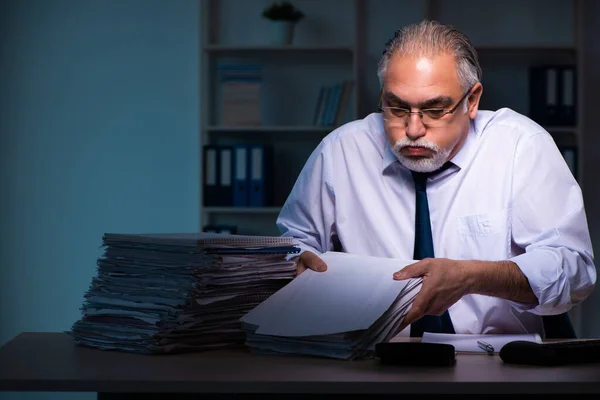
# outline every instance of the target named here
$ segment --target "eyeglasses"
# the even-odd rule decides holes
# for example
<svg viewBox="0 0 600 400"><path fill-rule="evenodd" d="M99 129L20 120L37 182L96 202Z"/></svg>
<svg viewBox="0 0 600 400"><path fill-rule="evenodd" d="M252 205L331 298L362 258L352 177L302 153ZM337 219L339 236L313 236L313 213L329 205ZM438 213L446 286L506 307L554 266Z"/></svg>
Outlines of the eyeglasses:
<svg viewBox="0 0 600 400"><path fill-rule="evenodd" d="M380 93L378 104L378 110L382 112L386 121L394 123L401 123L406 124L408 117L412 114L418 114L425 125L438 125L442 123L441 119L447 114L451 114L455 112L459 106L471 92L474 86L465 93L461 99L457 102L455 106L450 109L438 108L432 108L415 111L410 111L410 109L403 108L382 106L383 96L383 89Z"/></svg>

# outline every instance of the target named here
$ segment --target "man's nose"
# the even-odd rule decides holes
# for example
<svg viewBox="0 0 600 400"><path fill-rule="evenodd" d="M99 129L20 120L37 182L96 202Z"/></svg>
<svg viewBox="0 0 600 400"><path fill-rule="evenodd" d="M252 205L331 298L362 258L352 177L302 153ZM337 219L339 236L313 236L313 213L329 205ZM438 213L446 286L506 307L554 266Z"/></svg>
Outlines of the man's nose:
<svg viewBox="0 0 600 400"><path fill-rule="evenodd" d="M408 116L406 124L406 134L410 139L415 140L425 135L426 131L426 128L419 113L413 113Z"/></svg>

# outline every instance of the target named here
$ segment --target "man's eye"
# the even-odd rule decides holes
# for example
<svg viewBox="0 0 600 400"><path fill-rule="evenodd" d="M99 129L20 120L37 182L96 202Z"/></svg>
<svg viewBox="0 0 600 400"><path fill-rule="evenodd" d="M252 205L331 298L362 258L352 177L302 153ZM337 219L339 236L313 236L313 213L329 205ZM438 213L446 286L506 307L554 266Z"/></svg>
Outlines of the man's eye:
<svg viewBox="0 0 600 400"><path fill-rule="evenodd" d="M432 118L440 118L445 114L445 110L443 109L426 109L428 110L423 110L423 113Z"/></svg>
<svg viewBox="0 0 600 400"><path fill-rule="evenodd" d="M408 111L407 109L397 108L391 108L392 114L397 117L405 117Z"/></svg>

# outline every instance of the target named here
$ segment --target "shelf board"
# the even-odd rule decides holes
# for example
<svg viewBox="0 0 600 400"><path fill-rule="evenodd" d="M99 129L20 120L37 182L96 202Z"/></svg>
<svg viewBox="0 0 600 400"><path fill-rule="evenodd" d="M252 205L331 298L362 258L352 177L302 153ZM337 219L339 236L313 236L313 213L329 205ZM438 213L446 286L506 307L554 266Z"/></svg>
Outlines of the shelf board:
<svg viewBox="0 0 600 400"><path fill-rule="evenodd" d="M219 214L276 214L281 211L281 207L204 207L202 211L206 213Z"/></svg>
<svg viewBox="0 0 600 400"><path fill-rule="evenodd" d="M568 133L577 134L578 132L578 127L574 126L544 126L544 130L545 129L550 133Z"/></svg>
<svg viewBox="0 0 600 400"><path fill-rule="evenodd" d="M574 46L562 46L540 45L502 45L485 45L475 46L475 49L479 52L564 52L576 52L577 48Z"/></svg>
<svg viewBox="0 0 600 400"><path fill-rule="evenodd" d="M228 126L213 126L215 125L203 128L208 132L249 132L305 132L328 133L334 130L337 126L314 126L310 125L304 126Z"/></svg>
<svg viewBox="0 0 600 400"><path fill-rule="evenodd" d="M266 53L273 52L342 52L354 53L354 49L350 46L315 46L293 45L284 46L268 45L241 46L237 45L234 46L230 45L208 45L204 47L204 51L208 52L217 53L251 52L262 52Z"/></svg>

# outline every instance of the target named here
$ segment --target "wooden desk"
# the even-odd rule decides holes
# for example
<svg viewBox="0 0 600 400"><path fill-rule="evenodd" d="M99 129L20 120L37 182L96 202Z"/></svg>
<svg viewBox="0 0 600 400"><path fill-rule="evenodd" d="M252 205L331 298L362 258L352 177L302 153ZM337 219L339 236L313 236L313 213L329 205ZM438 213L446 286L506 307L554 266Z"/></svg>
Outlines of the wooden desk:
<svg viewBox="0 0 600 400"><path fill-rule="evenodd" d="M126 398L123 394L148 393L184 393L229 395L252 394L289 394L302 395L320 393L345 395L350 394L367 395L404 394L403 399L409 394L437 393L470 394L538 393L542 394L577 393L600 394L600 364L592 364L563 367L536 367L504 364L498 356L458 354L456 365L451 367L396 367L380 365L378 360L342 361L313 357L252 355L246 350L147 356L78 347L65 333L22 333L0 349L0 391L80 391L101 393L100 398Z"/></svg>

